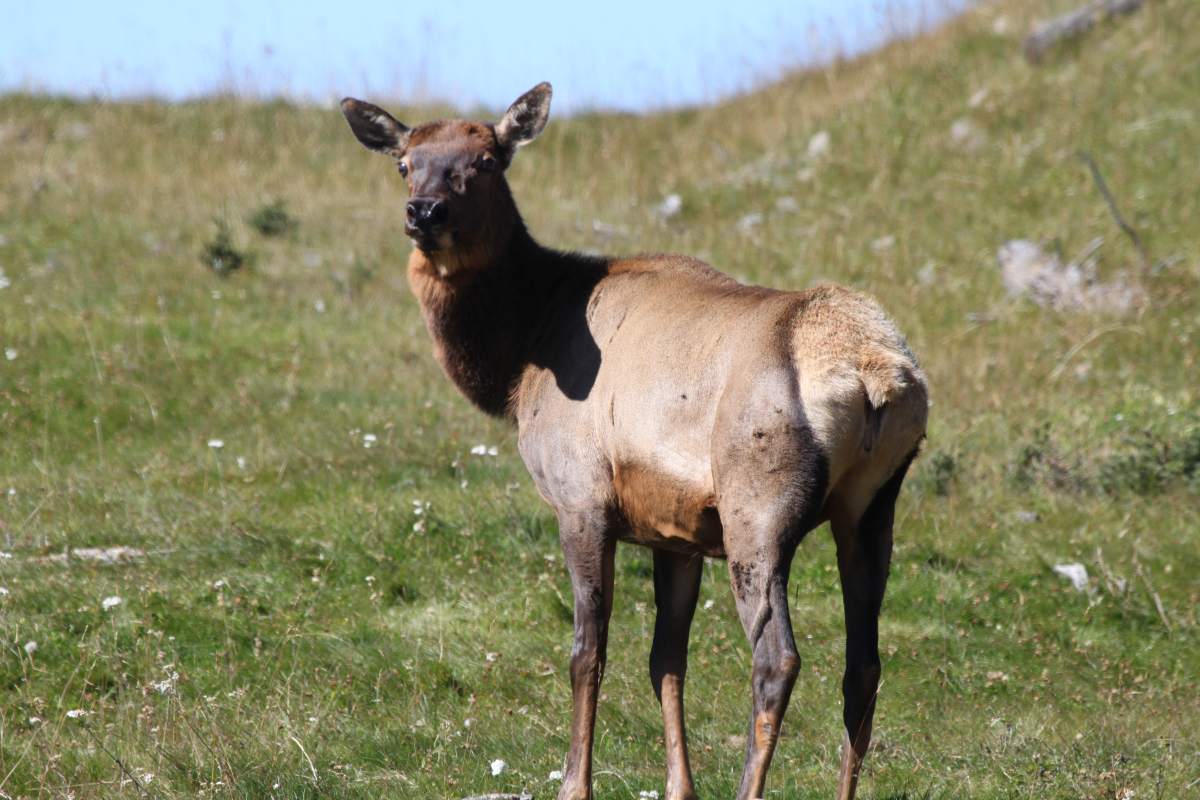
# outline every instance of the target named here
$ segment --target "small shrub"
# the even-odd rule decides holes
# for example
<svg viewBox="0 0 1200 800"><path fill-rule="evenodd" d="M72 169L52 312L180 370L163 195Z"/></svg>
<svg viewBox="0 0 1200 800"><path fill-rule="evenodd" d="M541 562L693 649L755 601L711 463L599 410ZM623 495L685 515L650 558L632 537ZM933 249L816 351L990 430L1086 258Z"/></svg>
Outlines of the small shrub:
<svg viewBox="0 0 1200 800"><path fill-rule="evenodd" d="M223 219L216 219L217 230L213 238L205 243L201 256L202 263L221 277L227 277L235 271L249 264L251 257L247 251L240 250L234 245L233 238L228 225Z"/></svg>
<svg viewBox="0 0 1200 800"><path fill-rule="evenodd" d="M269 237L277 237L285 235L295 230L298 226L298 221L289 213L283 200L278 198L262 206L253 213L248 220L250 225L262 235Z"/></svg>

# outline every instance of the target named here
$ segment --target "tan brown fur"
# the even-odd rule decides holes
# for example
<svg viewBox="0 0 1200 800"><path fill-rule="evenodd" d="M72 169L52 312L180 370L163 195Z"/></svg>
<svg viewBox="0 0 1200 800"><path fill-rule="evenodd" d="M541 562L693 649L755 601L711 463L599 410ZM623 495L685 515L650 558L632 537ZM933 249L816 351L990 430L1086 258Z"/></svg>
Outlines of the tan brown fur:
<svg viewBox="0 0 1200 800"><path fill-rule="evenodd" d="M741 284L704 263L680 255L590 258L545 249L528 235L501 171L517 148L538 135L548 113L550 88L543 83L521 97L497 125L445 120L410 130L376 107L347 99L342 106L362 143L400 159L411 192L406 229L418 244L409 261L409 278L433 340L435 357L461 392L484 411L516 421L520 453L541 496L555 509L575 598L575 640L571 661L574 710L571 747L559 800L591 798L591 745L612 600L613 548L617 539L654 547L657 618L651 657L651 682L662 703L668 755L667 800L695 798L682 719L687 632L695 606L702 556L727 558L737 610L753 652L752 713L739 800L760 796L799 665L785 590L792 556L803 535L827 519L832 524L846 608L845 748L839 796L851 798L869 739L878 675L877 620L889 563L895 496L924 433L928 404L924 375L897 329L873 300L837 285L787 292Z"/></svg>

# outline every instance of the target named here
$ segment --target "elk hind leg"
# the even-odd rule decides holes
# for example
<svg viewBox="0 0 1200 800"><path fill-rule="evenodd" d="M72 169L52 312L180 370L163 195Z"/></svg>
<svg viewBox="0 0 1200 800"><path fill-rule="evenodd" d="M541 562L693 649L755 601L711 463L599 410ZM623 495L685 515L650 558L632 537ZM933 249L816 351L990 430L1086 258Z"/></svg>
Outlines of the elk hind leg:
<svg viewBox="0 0 1200 800"><path fill-rule="evenodd" d="M787 602L788 573L795 543L763 542L758 546L752 541L741 543L750 547L732 547L729 556L730 575L739 617L752 650L752 707L742 779L737 795L738 800L749 800L762 797L767 774L793 687L800 669L800 658L795 644Z"/></svg>
<svg viewBox="0 0 1200 800"><path fill-rule="evenodd" d="M894 509L899 490L912 457L910 456L885 484L876 493L864 512L856 518L844 508L831 515L843 596L846 632L846 661L842 685L843 697L843 719L845 728L838 794L839 800L853 800L860 770L870 742L881 668L878 646L878 620L890 567L893 539Z"/></svg>

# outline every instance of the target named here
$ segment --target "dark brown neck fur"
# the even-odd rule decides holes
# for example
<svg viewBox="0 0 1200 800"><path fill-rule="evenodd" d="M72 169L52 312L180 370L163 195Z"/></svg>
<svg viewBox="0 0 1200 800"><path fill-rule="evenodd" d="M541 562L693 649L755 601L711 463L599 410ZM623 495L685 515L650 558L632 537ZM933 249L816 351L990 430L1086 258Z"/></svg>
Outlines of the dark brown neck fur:
<svg viewBox="0 0 1200 800"><path fill-rule="evenodd" d="M534 242L513 208L515 218L504 244L494 248L473 248L438 256L415 249L409 263L409 281L421 305L426 325L434 341L434 354L450 379L471 402L490 415L512 417L511 395L528 364L545 364L555 358L552 352L581 335L571 329L581 322L591 290L608 268L605 260L549 250Z"/></svg>

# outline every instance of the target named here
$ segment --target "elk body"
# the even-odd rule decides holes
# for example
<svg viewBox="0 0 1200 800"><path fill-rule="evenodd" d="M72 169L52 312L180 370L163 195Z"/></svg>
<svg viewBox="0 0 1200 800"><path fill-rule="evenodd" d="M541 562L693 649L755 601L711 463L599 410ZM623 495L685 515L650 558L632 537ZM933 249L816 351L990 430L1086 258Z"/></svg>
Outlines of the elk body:
<svg viewBox="0 0 1200 800"><path fill-rule="evenodd" d="M574 704L570 748L558 800L591 799L593 730L613 598L613 558L619 539L653 548L656 621L650 659L650 677L664 714L668 800L696 797L686 747L683 702L687 642L705 556L726 559L737 610L752 652L752 707L739 800L760 797L799 664L787 603L788 568L804 534L828 520L835 540L845 609L844 738L838 797L851 799L869 741L880 669L877 622L890 562L894 505L903 479L924 435L928 404L924 376L902 337L873 300L834 285L791 293L741 284L698 261L680 256L597 258L557 252L536 244L521 219L503 174L516 149L539 134L548 118L551 88L542 83L518 99L498 124L441 120L410 129L376 106L347 98L341 109L361 143L396 159L409 188L405 228L415 244L407 270L442 368L462 393L485 412L516 421L520 453L541 495L555 510L574 595L574 644L569 665Z"/></svg>

